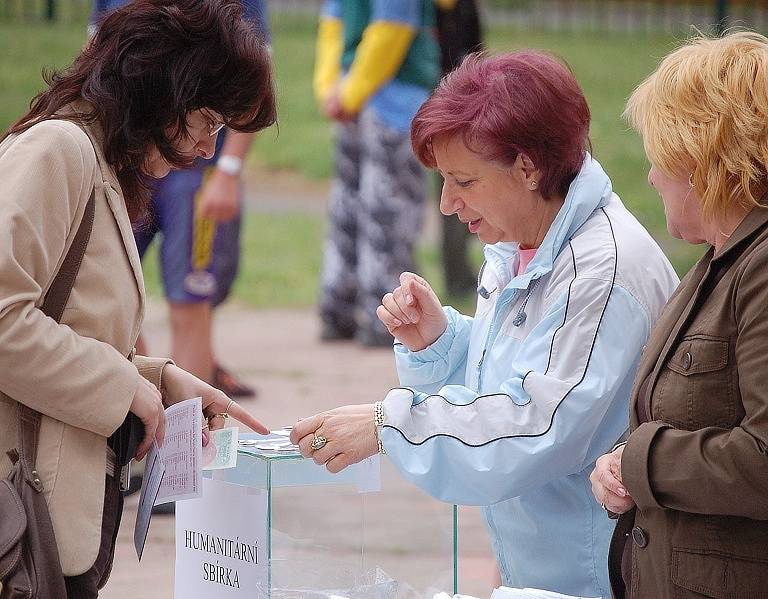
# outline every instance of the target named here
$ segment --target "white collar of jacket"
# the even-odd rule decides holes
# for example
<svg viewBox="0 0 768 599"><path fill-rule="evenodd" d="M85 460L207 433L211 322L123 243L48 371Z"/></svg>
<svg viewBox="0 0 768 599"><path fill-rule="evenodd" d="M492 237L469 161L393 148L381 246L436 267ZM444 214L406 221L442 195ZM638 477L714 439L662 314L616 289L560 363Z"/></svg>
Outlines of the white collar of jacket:
<svg viewBox="0 0 768 599"><path fill-rule="evenodd" d="M514 268L519 258L519 247L517 242L501 242L483 247L485 259L504 289L527 289L532 280L548 274L553 268L555 260L568 241L587 220L595 210L606 205L612 194L612 185L610 179L601 166L589 153L585 153L585 159L579 172L569 187L564 203L547 233L534 258L528 265L524 273L518 276L513 276Z"/></svg>

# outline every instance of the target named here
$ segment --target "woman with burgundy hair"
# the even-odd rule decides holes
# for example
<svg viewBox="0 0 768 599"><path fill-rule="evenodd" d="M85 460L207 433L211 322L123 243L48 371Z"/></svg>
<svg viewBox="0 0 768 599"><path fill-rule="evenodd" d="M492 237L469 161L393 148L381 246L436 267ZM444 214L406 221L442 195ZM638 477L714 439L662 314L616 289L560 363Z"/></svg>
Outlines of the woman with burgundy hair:
<svg viewBox="0 0 768 599"><path fill-rule="evenodd" d="M430 285L417 274L402 273L400 286L385 296L377 314L397 340L394 351L401 385L376 404L338 408L298 422L291 434L304 453L335 472L378 451L385 452L405 478L444 502L483 506L504 585L541 588L579 596L610 596L606 560L613 524L592 500L589 476L596 458L620 440L627 428L627 402L639 357L652 325L679 280L660 249L612 191L610 179L587 150L590 116L585 97L569 69L558 60L537 50L487 57L472 55L441 83L411 124L413 145L419 159L444 177L440 211L458 217L484 243L485 262L479 274L477 310L473 318L441 305Z"/></svg>
<svg viewBox="0 0 768 599"><path fill-rule="evenodd" d="M19 424L19 413L39 431L36 456L31 455L35 489L44 495L50 514L49 567L39 584L50 585L45 597L93 599L109 577L123 502L125 463L145 456L154 442L163 443L165 427L164 407L199 395L210 428L221 427L229 415L260 432L267 431L255 418L221 392L165 359L136 356L134 348L145 310L144 282L131 224L147 209L151 182L214 152L217 133L224 125L237 131L256 132L276 121L275 99L268 51L257 32L242 18L239 2L231 0L138 0L106 17L90 43L66 70L53 74L27 111L0 140L0 230L0 377L0 476L5 477L18 461L13 450L28 439L29 427ZM24 560L1 573L0 596L27 596Z"/></svg>

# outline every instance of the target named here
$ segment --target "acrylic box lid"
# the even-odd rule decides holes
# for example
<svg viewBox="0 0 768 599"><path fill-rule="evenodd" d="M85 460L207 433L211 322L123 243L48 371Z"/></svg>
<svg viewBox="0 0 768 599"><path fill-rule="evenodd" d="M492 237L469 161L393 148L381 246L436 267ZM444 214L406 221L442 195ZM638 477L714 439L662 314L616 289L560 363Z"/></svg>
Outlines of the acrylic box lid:
<svg viewBox="0 0 768 599"><path fill-rule="evenodd" d="M282 430L266 435L241 432L238 447L238 463L235 469L218 471L216 478L243 485L266 488L323 485L354 485L359 493L376 492L381 490L381 481L379 456L374 456L349 467L337 474L332 474L322 465L316 465L312 459L302 457L295 445L291 446Z"/></svg>

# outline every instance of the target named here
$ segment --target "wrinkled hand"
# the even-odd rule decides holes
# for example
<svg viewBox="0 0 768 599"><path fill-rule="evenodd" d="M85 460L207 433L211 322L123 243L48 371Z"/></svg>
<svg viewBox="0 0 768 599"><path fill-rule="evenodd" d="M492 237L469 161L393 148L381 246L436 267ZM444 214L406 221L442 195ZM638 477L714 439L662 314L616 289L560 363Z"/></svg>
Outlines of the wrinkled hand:
<svg viewBox="0 0 768 599"><path fill-rule="evenodd" d="M331 473L337 473L345 468L377 453L378 447L374 422L374 404L365 404L340 407L296 422L290 436L291 442L298 445L303 456L310 457L319 465L324 464ZM324 436L328 441L322 449L312 450L311 444L315 436Z"/></svg>
<svg viewBox="0 0 768 599"><path fill-rule="evenodd" d="M202 400L203 414L207 418L210 429L214 430L224 427L225 419L220 414L227 413L231 417L255 431L265 435L270 431L241 406L234 402L224 393L184 370L173 364L169 364L164 367L162 377L162 389L166 404L171 405L187 399L200 396Z"/></svg>
<svg viewBox="0 0 768 599"><path fill-rule="evenodd" d="M621 445L612 452L598 458L595 468L590 476L593 494L597 500L605 508L616 514L623 514L636 505L634 501L622 483L621 470L621 459L625 446Z"/></svg>
<svg viewBox="0 0 768 599"><path fill-rule="evenodd" d="M135 459L141 461L150 448L155 439L158 445L162 446L164 438L166 422L164 408L160 391L151 383L140 375L138 387L133 397L129 410L139 418L144 426L145 431L144 438L136 450Z"/></svg>
<svg viewBox="0 0 768 599"><path fill-rule="evenodd" d="M216 168L215 167L202 188L199 203L197 208L199 216L212 219L217 222L228 222L237 216L240 210L240 199L241 183L239 175L230 175Z"/></svg>
<svg viewBox="0 0 768 599"><path fill-rule="evenodd" d="M412 351L418 351L424 349L436 341L447 328L447 320L439 299L426 280L416 274L405 272L400 275L400 286L382 298L382 304L377 310L377 316L395 338Z"/></svg>

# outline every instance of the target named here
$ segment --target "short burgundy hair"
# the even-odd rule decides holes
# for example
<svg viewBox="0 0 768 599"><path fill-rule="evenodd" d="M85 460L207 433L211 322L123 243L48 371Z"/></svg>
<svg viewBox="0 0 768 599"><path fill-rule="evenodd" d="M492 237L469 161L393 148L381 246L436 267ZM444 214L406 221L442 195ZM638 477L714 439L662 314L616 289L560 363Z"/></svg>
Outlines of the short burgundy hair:
<svg viewBox="0 0 768 599"><path fill-rule="evenodd" d="M584 94L568 66L557 58L535 49L489 56L470 54L456 70L446 76L432 95L420 108L412 121L411 136L414 153L425 166L436 168L431 142L437 138L460 135L468 148L488 160L511 165L520 153L526 154L541 172L540 191L544 198L566 194L569 186L581 168L589 143L588 136L590 113Z"/></svg>

